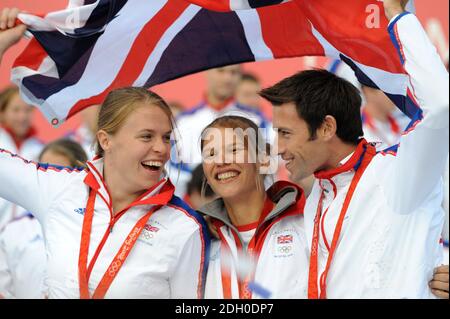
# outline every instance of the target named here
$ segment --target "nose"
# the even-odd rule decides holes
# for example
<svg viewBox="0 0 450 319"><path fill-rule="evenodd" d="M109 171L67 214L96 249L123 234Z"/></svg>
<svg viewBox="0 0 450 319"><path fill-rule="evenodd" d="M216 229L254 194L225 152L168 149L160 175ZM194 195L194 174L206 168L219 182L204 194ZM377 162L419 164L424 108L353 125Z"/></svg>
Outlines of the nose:
<svg viewBox="0 0 450 319"><path fill-rule="evenodd" d="M156 139L154 143L152 148L154 152L165 155L168 151L168 148L170 148L170 143L166 143L164 140L164 136L160 138Z"/></svg>
<svg viewBox="0 0 450 319"><path fill-rule="evenodd" d="M229 156L227 153L222 151L222 152L219 153L215 160L217 166L223 166L227 164L231 163Z"/></svg>

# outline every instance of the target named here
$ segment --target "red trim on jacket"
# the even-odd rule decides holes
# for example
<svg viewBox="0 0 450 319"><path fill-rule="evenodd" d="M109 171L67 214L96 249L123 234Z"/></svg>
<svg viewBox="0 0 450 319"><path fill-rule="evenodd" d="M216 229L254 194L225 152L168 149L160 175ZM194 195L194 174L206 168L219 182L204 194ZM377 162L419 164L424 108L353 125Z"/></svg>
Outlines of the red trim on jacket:
<svg viewBox="0 0 450 319"><path fill-rule="evenodd" d="M8 127L5 125L1 125L2 128L9 134L13 141L18 151L20 149L26 140L37 135L37 131L34 127L30 127L29 129L23 138L18 138L12 130L12 129Z"/></svg>
<svg viewBox="0 0 450 319"><path fill-rule="evenodd" d="M342 165L336 168L328 170L324 170L320 171L314 173L315 177L319 179L330 179L337 175L351 170L357 164L361 157L364 151L364 147L367 143L366 139L362 139L359 143L349 160L348 160Z"/></svg>

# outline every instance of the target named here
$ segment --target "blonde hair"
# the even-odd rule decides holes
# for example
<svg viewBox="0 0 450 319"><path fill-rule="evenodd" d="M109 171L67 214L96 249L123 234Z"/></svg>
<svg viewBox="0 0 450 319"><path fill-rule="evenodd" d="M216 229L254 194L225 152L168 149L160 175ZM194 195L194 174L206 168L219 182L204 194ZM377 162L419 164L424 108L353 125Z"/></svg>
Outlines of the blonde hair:
<svg viewBox="0 0 450 319"><path fill-rule="evenodd" d="M140 103L158 107L166 114L170 122L172 130L174 126L174 121L172 113L167 103L157 94L144 88L138 87L125 87L110 92L101 106L99 113L97 131L102 130L111 135L114 135L121 127L130 114L132 114L137 108L142 106ZM97 139L96 151L96 155L103 156L105 153Z"/></svg>
<svg viewBox="0 0 450 319"><path fill-rule="evenodd" d="M0 112L4 112L11 101L14 97L15 96L19 94L19 90L18 87L14 86L10 86L1 91L0 94Z"/></svg>

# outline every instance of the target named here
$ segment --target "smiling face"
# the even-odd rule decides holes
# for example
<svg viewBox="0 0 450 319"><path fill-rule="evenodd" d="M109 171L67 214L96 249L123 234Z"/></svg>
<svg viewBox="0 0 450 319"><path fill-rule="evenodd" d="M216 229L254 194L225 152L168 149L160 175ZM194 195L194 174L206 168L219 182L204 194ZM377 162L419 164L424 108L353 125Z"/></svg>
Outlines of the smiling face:
<svg viewBox="0 0 450 319"><path fill-rule="evenodd" d="M149 189L161 180L164 166L169 158L171 145L170 140L172 129L171 123L169 117L160 107L143 102L137 102L138 104L134 110L125 120L123 124L114 135L109 134L101 130L97 133L99 138L100 143L104 151L105 167L107 162L109 169L107 174L115 174L115 179L120 181L130 192L140 192Z"/></svg>
<svg viewBox="0 0 450 319"><path fill-rule="evenodd" d="M257 165L254 154L249 154L248 143L240 134L229 134L233 129L220 127L216 128L212 127L204 136L202 153L203 159L203 169L208 183L217 195L225 200L245 196L251 192L258 190L262 183L262 179Z"/></svg>
<svg viewBox="0 0 450 319"><path fill-rule="evenodd" d="M277 142L278 152L282 159L286 161L286 167L290 173L292 180L300 180L309 176L322 168L326 164L329 152L325 144L322 139L321 134L317 134L316 138L312 139L306 122L298 116L295 104L291 102L273 108L273 124L275 129L277 129Z"/></svg>

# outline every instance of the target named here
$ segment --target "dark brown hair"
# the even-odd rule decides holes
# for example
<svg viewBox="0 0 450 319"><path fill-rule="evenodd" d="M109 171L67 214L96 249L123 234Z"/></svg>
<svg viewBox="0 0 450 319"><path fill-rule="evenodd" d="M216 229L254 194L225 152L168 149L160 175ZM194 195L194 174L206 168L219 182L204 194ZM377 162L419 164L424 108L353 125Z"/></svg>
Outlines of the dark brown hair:
<svg viewBox="0 0 450 319"><path fill-rule="evenodd" d="M321 126L327 115L333 116L336 120L337 124L337 135L342 141L356 145L363 134L360 110L362 100L358 89L349 82L325 70L306 70L298 73L279 82L273 86L262 90L259 95L272 103L276 107L286 103L295 103L298 116L307 123L311 139L315 139L317 129Z"/></svg>

